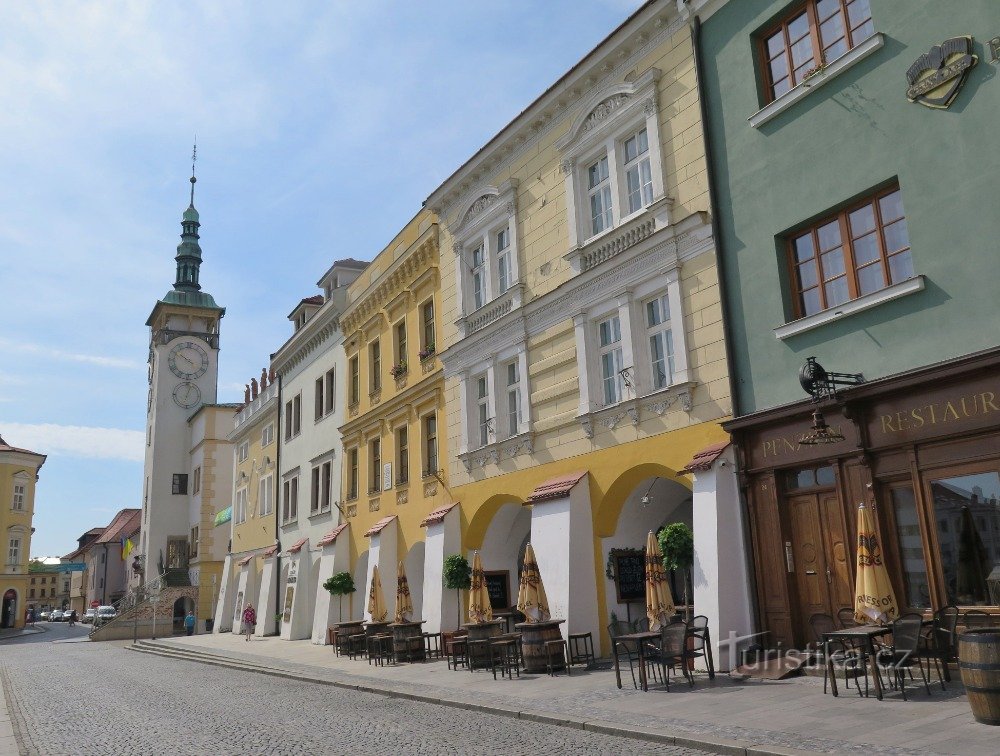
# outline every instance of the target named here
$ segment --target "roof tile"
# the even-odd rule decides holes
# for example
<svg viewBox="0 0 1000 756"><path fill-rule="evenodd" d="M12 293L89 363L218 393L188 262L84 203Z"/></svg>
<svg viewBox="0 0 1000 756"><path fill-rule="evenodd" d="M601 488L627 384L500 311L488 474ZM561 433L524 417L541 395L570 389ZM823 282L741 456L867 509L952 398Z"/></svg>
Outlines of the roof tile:
<svg viewBox="0 0 1000 756"><path fill-rule="evenodd" d="M731 443L727 440L706 447L695 454L691 461L682 470L682 472L693 472L710 470L713 464Z"/></svg>
<svg viewBox="0 0 1000 756"><path fill-rule="evenodd" d="M364 536L370 537L377 534L391 523L396 518L395 514L390 516L383 518L377 522L365 532Z"/></svg>
<svg viewBox="0 0 1000 756"><path fill-rule="evenodd" d="M324 547L334 542L341 532L343 532L348 526L347 522L339 525L321 538L317 543L317 547Z"/></svg>
<svg viewBox="0 0 1000 756"><path fill-rule="evenodd" d="M442 522L447 514L454 508L459 505L459 502L453 502L435 510L428 514L428 516L423 519L420 524L423 527Z"/></svg>
<svg viewBox="0 0 1000 756"><path fill-rule="evenodd" d="M553 478L537 486L528 498L527 503L534 503L551 499L559 498L567 495L570 491L587 473L586 471L580 471Z"/></svg>

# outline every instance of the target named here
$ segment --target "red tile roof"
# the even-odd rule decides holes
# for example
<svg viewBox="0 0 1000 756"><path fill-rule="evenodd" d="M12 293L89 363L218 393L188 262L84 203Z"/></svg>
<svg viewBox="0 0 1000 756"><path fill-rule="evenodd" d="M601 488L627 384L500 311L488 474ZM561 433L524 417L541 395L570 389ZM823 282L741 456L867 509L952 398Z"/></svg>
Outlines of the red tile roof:
<svg viewBox="0 0 1000 756"><path fill-rule="evenodd" d="M279 549L279 545L275 545L266 549L266 550L260 555L266 559L274 556L278 553Z"/></svg>
<svg viewBox="0 0 1000 756"><path fill-rule="evenodd" d="M47 456L30 450L11 446L3 438L0 434L0 452L17 452L37 456L42 458L42 463L40 463L39 468L40 468Z"/></svg>
<svg viewBox="0 0 1000 756"><path fill-rule="evenodd" d="M459 505L459 502L454 502L445 506L432 511L428 516L421 521L420 525L423 527L442 522L447 514L455 507Z"/></svg>
<svg viewBox="0 0 1000 756"><path fill-rule="evenodd" d="M314 295L302 299L300 304L323 305L324 303L324 299L322 295Z"/></svg>
<svg viewBox="0 0 1000 756"><path fill-rule="evenodd" d="M341 532L343 532L348 526L347 522L343 524L339 525L321 538L317 543L317 547L323 547L334 542Z"/></svg>
<svg viewBox="0 0 1000 756"><path fill-rule="evenodd" d="M381 519L365 532L364 536L370 537L377 534L391 523L397 517L394 515Z"/></svg>
<svg viewBox="0 0 1000 756"><path fill-rule="evenodd" d="M239 560L238 559L237 565L242 567L248 564L257 556L256 551L246 556Z"/></svg>
<svg viewBox="0 0 1000 756"><path fill-rule="evenodd" d="M294 553L299 553L308 540L308 538L303 538L299 540L289 548L287 553L291 554Z"/></svg>
<svg viewBox="0 0 1000 756"><path fill-rule="evenodd" d="M682 472L688 472L705 471L710 470L715 461L725 450L730 445L731 441L724 441L709 446L696 453L691 461L686 467L682 469Z"/></svg>
<svg viewBox="0 0 1000 756"><path fill-rule="evenodd" d="M120 542L121 538L132 534L140 527L141 521L141 509L132 508L128 508L120 511L105 529L100 537L96 539L95 543L115 543Z"/></svg>
<svg viewBox="0 0 1000 756"><path fill-rule="evenodd" d="M528 498L527 503L534 503L551 499L559 498L567 495L574 486L586 475L586 471L576 472L551 479L537 486Z"/></svg>

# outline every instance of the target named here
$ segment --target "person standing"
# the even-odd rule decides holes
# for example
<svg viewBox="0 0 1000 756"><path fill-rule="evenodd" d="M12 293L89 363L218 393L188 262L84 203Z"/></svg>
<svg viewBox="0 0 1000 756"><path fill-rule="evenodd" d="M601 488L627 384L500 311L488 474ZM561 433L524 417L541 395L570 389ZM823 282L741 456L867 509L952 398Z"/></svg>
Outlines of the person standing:
<svg viewBox="0 0 1000 756"><path fill-rule="evenodd" d="M193 636L195 628L196 620L193 610L189 610L184 620L184 624L187 636Z"/></svg>
<svg viewBox="0 0 1000 756"><path fill-rule="evenodd" d="M247 603L247 604L243 611L242 618L241 633L245 635L245 638L248 643L256 623L256 614L254 608L251 603Z"/></svg>

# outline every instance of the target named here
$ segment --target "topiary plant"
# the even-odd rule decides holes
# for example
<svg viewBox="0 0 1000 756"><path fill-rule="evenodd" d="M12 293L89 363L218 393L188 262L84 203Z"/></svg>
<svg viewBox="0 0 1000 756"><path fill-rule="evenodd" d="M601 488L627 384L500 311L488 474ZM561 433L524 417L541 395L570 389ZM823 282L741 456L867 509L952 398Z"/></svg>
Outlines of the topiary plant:
<svg viewBox="0 0 1000 756"><path fill-rule="evenodd" d="M688 582L690 578L690 572L694 559L694 551L693 532L686 524L677 522L668 525L659 532L657 537L662 553L665 568L672 571L683 570L682 577L684 589L684 604L689 607L688 595ZM690 616L690 607L686 612Z"/></svg>
<svg viewBox="0 0 1000 756"><path fill-rule="evenodd" d="M458 625L461 626L461 589L468 589L471 585L471 567L467 559L458 553L447 557L444 562L443 569L443 580L445 588L456 590Z"/></svg>
<svg viewBox="0 0 1000 756"><path fill-rule="evenodd" d="M333 575L324 582L323 588L333 595L338 596L339 600L339 621L342 621L342 600L343 596L356 592L355 584L352 576L349 572L343 571Z"/></svg>

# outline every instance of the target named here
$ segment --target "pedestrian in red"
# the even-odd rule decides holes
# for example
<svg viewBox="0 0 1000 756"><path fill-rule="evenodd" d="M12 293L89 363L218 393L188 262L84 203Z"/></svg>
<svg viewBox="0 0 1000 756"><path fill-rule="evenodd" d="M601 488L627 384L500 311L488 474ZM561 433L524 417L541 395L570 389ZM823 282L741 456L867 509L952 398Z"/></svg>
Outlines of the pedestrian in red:
<svg viewBox="0 0 1000 756"><path fill-rule="evenodd" d="M245 635L246 640L248 643L256 623L256 614L252 604L248 603L243 610L242 619L241 633Z"/></svg>

